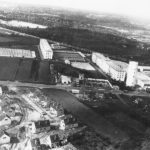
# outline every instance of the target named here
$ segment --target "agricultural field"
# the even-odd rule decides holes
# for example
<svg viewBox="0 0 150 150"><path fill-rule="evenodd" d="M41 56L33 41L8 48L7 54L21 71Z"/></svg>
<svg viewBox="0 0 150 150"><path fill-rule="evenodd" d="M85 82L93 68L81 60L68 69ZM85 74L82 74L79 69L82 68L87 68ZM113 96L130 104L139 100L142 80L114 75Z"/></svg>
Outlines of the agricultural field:
<svg viewBox="0 0 150 150"><path fill-rule="evenodd" d="M0 57L0 65L1 63L0 70L0 80L18 81L25 82L42 83L46 84L50 84L51 83L50 81L49 66L49 62L45 61L46 62L41 61L39 64L38 70L33 70L32 72L32 67L34 64L32 59L26 59L14 58Z"/></svg>
<svg viewBox="0 0 150 150"><path fill-rule="evenodd" d="M19 59L14 58L10 58L0 57L0 65L1 63L0 68L0 80L8 80L12 81L15 80L16 73L19 66Z"/></svg>

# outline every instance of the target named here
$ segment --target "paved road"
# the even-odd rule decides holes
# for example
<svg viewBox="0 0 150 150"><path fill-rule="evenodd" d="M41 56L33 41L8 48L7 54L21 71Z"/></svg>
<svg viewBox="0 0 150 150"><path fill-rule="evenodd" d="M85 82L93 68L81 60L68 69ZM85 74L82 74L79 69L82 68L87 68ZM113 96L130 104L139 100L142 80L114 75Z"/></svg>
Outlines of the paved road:
<svg viewBox="0 0 150 150"><path fill-rule="evenodd" d="M61 103L65 109L72 113L74 115L78 118L83 122L89 126L93 128L99 133L105 137L107 137L112 140L111 141L115 142L122 141L128 138L126 134L124 132L117 128L112 124L106 120L105 121L104 117L96 113L88 107L81 103L71 94L65 91L56 89L43 89L42 91L47 95L53 99Z"/></svg>

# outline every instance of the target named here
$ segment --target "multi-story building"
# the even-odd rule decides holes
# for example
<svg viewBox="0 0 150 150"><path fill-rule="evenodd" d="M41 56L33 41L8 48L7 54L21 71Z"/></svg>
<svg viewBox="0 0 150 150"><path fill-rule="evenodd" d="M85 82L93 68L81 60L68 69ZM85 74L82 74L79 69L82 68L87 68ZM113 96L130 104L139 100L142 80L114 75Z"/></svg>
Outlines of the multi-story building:
<svg viewBox="0 0 150 150"><path fill-rule="evenodd" d="M28 126L29 129L31 133L40 133L45 131L49 131L50 129L50 121L48 120L40 120L38 121L29 123Z"/></svg>
<svg viewBox="0 0 150 150"><path fill-rule="evenodd" d="M7 57L18 57L22 58L20 57L29 58L35 58L36 56L34 51L27 50L23 49L16 49L6 48L0 47L0 56Z"/></svg>
<svg viewBox="0 0 150 150"><path fill-rule="evenodd" d="M123 81L125 80L126 72L128 65L127 63L119 61L112 60L99 53L92 53L92 60L99 68L113 79L119 81Z"/></svg>
<svg viewBox="0 0 150 150"><path fill-rule="evenodd" d="M150 77L145 74L142 72L138 72L136 75L136 85L139 85L141 88L147 90L145 89L150 88Z"/></svg>
<svg viewBox="0 0 150 150"><path fill-rule="evenodd" d="M46 39L40 39L40 53L41 59L52 59L53 57L53 51L48 42Z"/></svg>
<svg viewBox="0 0 150 150"><path fill-rule="evenodd" d="M136 85L136 77L138 70L138 62L130 61L128 67L127 72L127 76L126 85L132 87Z"/></svg>

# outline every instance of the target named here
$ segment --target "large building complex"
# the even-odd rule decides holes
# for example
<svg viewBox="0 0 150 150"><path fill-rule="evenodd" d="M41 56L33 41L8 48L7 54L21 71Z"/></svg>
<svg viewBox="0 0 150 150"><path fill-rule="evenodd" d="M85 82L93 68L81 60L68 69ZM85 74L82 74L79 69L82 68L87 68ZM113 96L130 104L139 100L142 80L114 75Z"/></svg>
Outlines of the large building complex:
<svg viewBox="0 0 150 150"><path fill-rule="evenodd" d="M149 75L150 71L150 67L146 66L138 66L138 62L130 61L132 62L129 62L128 70L127 72L127 76L126 85L132 87L136 86L137 85L141 87L141 88L147 90L145 89L150 88L150 77Z"/></svg>
<svg viewBox="0 0 150 150"><path fill-rule="evenodd" d="M102 69L103 73L104 72L108 75L113 79L119 81L123 81L125 80L126 72L128 65L129 64L119 61L112 60L99 53L92 53L92 60L98 67Z"/></svg>
<svg viewBox="0 0 150 150"><path fill-rule="evenodd" d="M36 56L34 51L27 50L21 49L17 49L5 48L1 47L0 50L0 56L7 57L18 57L22 58L20 57L29 58L35 58Z"/></svg>
<svg viewBox="0 0 150 150"><path fill-rule="evenodd" d="M40 39L40 53L41 59L52 59L53 57L53 51L48 42L46 39Z"/></svg>
<svg viewBox="0 0 150 150"><path fill-rule="evenodd" d="M136 77L136 85L140 86L141 88L147 90L145 89L150 88L150 77L148 76L142 72L137 72Z"/></svg>
<svg viewBox="0 0 150 150"><path fill-rule="evenodd" d="M117 81L122 81L126 83L126 86L130 87L134 87L137 85L144 89L150 88L150 67L148 66L138 66L138 62L132 61L129 62L129 64L119 61L109 59L111 58L106 57L102 54L98 53L92 53L92 60L102 71L108 75L113 79Z"/></svg>

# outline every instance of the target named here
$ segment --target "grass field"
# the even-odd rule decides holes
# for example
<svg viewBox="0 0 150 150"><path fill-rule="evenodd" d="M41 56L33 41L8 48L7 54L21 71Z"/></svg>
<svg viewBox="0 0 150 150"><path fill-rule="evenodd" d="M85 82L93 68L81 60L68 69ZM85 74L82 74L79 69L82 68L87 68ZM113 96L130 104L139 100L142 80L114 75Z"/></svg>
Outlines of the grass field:
<svg viewBox="0 0 150 150"><path fill-rule="evenodd" d="M5 37L1 36L0 37L0 43L5 43L14 42L16 40L14 39L9 37L3 36Z"/></svg>
<svg viewBox="0 0 150 150"><path fill-rule="evenodd" d="M0 60L0 80L9 80L13 81L15 78L15 74L16 74L19 62L19 59L9 58L1 57Z"/></svg>
<svg viewBox="0 0 150 150"><path fill-rule="evenodd" d="M45 61L46 62L41 61L40 64L39 68L38 73L39 74L37 80L35 80L33 76L31 79L31 68L33 61L32 59L24 59L16 58L0 57L0 80L18 81L27 82L42 83L46 84L50 84L51 82L50 83L49 66L49 62Z"/></svg>

